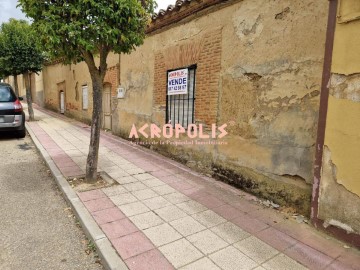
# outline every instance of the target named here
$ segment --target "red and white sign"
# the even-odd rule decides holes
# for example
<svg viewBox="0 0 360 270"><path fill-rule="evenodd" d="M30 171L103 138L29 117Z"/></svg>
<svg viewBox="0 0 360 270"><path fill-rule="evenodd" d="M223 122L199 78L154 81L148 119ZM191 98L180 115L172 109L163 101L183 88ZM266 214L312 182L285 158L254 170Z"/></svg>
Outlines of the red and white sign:
<svg viewBox="0 0 360 270"><path fill-rule="evenodd" d="M186 94L188 93L188 69L182 69L178 70L172 71L168 73L168 88L167 95L171 95Z"/></svg>

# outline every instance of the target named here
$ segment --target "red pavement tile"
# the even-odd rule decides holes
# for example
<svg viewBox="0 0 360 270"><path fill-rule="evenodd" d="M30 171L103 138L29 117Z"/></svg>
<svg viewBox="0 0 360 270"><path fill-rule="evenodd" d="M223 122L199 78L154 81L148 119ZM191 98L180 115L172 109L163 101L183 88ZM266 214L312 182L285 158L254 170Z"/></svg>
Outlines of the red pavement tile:
<svg viewBox="0 0 360 270"><path fill-rule="evenodd" d="M53 141L50 136L45 133L43 134L37 134L36 136L39 140L40 141Z"/></svg>
<svg viewBox="0 0 360 270"><path fill-rule="evenodd" d="M63 153L64 154L53 156L52 158L54 161L59 162L59 163L65 161L63 162L69 161L73 161L67 154Z"/></svg>
<svg viewBox="0 0 360 270"><path fill-rule="evenodd" d="M239 201L231 203L229 204L231 205L246 213L248 213L261 209L261 206L258 205L250 202L244 201L246 200L241 200L239 203Z"/></svg>
<svg viewBox="0 0 360 270"><path fill-rule="evenodd" d="M232 220L242 215L244 213L239 210L231 206L226 204L216 208L213 208L212 210L224 218L228 220Z"/></svg>
<svg viewBox="0 0 360 270"><path fill-rule="evenodd" d="M89 211L90 213L95 212L106 209L114 207L114 205L111 200L106 197L102 198L101 198L84 202L84 204Z"/></svg>
<svg viewBox="0 0 360 270"><path fill-rule="evenodd" d="M355 252L352 250L348 250L341 254L340 256L337 260L342 263L348 265L353 268L357 270L360 270L360 251Z"/></svg>
<svg viewBox="0 0 360 270"><path fill-rule="evenodd" d="M135 164L142 169L148 172L150 172L159 171L160 169L159 167L150 163L144 163L142 162L138 164Z"/></svg>
<svg viewBox="0 0 360 270"><path fill-rule="evenodd" d="M155 247L147 237L141 232L137 232L120 238L114 239L113 238L112 243L115 248L122 258L123 259L125 260L129 258L140 254L150 250L154 249Z"/></svg>
<svg viewBox="0 0 360 270"><path fill-rule="evenodd" d="M191 173L184 171L186 172L181 172L176 174L176 176L180 177L186 180L197 181L202 181L202 179L198 176Z"/></svg>
<svg viewBox="0 0 360 270"><path fill-rule="evenodd" d="M69 156L68 155L64 153L59 153L61 154L50 155L52 159L56 162L60 162L64 160L68 160L69 158Z"/></svg>
<svg viewBox="0 0 360 270"><path fill-rule="evenodd" d="M185 171L181 168L179 168L174 166L170 166L165 169L174 174L179 174L184 172Z"/></svg>
<svg viewBox="0 0 360 270"><path fill-rule="evenodd" d="M201 198L199 197L209 196L209 193L207 193L205 188L201 187L196 187L189 189L182 191L182 193L186 195L192 199Z"/></svg>
<svg viewBox="0 0 360 270"><path fill-rule="evenodd" d="M181 191L193 188L194 186L186 182L184 182L178 181L180 182L169 183L170 186L177 190L181 192Z"/></svg>
<svg viewBox="0 0 360 270"><path fill-rule="evenodd" d="M285 216L277 212L276 210L267 208L263 209L261 207L257 210L255 210L248 213L251 216L258 219L271 226L274 224L283 222L286 219Z"/></svg>
<svg viewBox="0 0 360 270"><path fill-rule="evenodd" d="M162 171L157 171L151 172L152 175L156 177L157 177L161 178L160 177L173 175L174 174L170 172L165 170L160 170Z"/></svg>
<svg viewBox="0 0 360 270"><path fill-rule="evenodd" d="M301 243L297 243L297 244L285 250L284 253L285 254L291 258L299 262L304 265L310 269L316 270L324 268L332 263L333 260L334 259L306 245Z"/></svg>
<svg viewBox="0 0 360 270"><path fill-rule="evenodd" d="M268 225L256 219L251 217L248 215L245 214L231 221L235 224L239 226L239 227L252 234L259 232L269 227Z"/></svg>
<svg viewBox="0 0 360 270"><path fill-rule="evenodd" d="M114 208L110 208L103 210L91 213L93 217L99 225L103 225L103 224L116 221L122 219L126 217L120 210L118 207L112 207Z"/></svg>
<svg viewBox="0 0 360 270"><path fill-rule="evenodd" d="M73 160L69 159L65 159L59 162L60 161L57 161L55 162L58 167L61 168L70 167L74 167L78 166Z"/></svg>
<svg viewBox="0 0 360 270"><path fill-rule="evenodd" d="M59 148L46 149L47 152L51 155L65 154L65 152L63 150L58 147Z"/></svg>
<svg viewBox="0 0 360 270"><path fill-rule="evenodd" d="M61 166L59 169L62 173L64 176L69 177L75 176L79 176L83 174L83 171L77 166L73 166L71 167L65 167L61 168Z"/></svg>
<svg viewBox="0 0 360 270"><path fill-rule="evenodd" d="M75 177L79 177L83 175L84 175L84 173L80 168L76 169L66 170L68 168L62 168L64 169L60 169L60 170L62 173L66 178ZM62 171L65 170L67 171Z"/></svg>
<svg viewBox="0 0 360 270"><path fill-rule="evenodd" d="M358 262L358 267L357 269L352 267L351 266L346 264L339 261L334 261L334 262L330 264L331 265L327 267L326 270L355 270L360 269L360 262Z"/></svg>
<svg viewBox="0 0 360 270"><path fill-rule="evenodd" d="M170 176L158 176L157 178L164 182L165 183L169 184L174 183L181 181L183 180L173 175L168 175Z"/></svg>
<svg viewBox="0 0 360 270"><path fill-rule="evenodd" d="M153 250L148 251L137 256L130 258L126 260L125 261L127 265L130 270L173 270L174 268L161 253L157 249L153 249Z"/></svg>
<svg viewBox="0 0 360 270"><path fill-rule="evenodd" d="M257 233L256 236L257 237L271 246L277 249L277 250L282 251L298 243L298 241L291 237L271 227Z"/></svg>
<svg viewBox="0 0 360 270"><path fill-rule="evenodd" d="M201 197L194 199L198 202L202 204L210 209L213 209L226 204L222 201L216 197L211 195L208 196Z"/></svg>
<svg viewBox="0 0 360 270"><path fill-rule="evenodd" d="M339 243L335 242L335 240L326 239L326 235L321 235L320 232L312 231L309 230L309 235L305 236L304 238L300 239L301 242L325 254L333 258L336 258L346 251L345 250L342 245L339 245ZM359 262L359 269L360 267L360 260Z"/></svg>
<svg viewBox="0 0 360 270"><path fill-rule="evenodd" d="M134 225L133 225L129 219L125 218L120 220L109 223L108 223L101 225L101 227L104 232L110 240L112 240L138 231L138 228Z"/></svg>
<svg viewBox="0 0 360 270"><path fill-rule="evenodd" d="M100 190L90 190L92 191L80 192L78 194L79 198L84 202L101 198L106 197L106 195Z"/></svg>
<svg viewBox="0 0 360 270"><path fill-rule="evenodd" d="M42 140L41 143L45 149L60 149L58 145L54 142L47 142L44 140Z"/></svg>
<svg viewBox="0 0 360 270"><path fill-rule="evenodd" d="M294 238L299 241L301 241L307 238L312 236L311 230L309 230L309 226L305 224L298 224L296 221L292 220L284 220L280 223L277 223L273 224L273 227L286 234Z"/></svg>

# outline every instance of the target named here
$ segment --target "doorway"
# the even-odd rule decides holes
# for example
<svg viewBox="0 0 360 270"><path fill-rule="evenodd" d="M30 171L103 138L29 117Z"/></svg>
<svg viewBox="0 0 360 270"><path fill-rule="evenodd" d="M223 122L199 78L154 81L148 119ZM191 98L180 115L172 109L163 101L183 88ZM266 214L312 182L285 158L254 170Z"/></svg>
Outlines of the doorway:
<svg viewBox="0 0 360 270"><path fill-rule="evenodd" d="M66 110L66 85L64 80L63 82L57 83L57 90L59 94L58 95L58 104L59 112L62 114L64 114Z"/></svg>
<svg viewBox="0 0 360 270"><path fill-rule="evenodd" d="M65 113L65 96L64 91L60 91L60 113L63 114Z"/></svg>
<svg viewBox="0 0 360 270"><path fill-rule="evenodd" d="M111 130L112 121L111 110L111 85L107 84L105 86L104 84L103 95L103 102L102 107L103 105L102 122L102 128L104 129Z"/></svg>

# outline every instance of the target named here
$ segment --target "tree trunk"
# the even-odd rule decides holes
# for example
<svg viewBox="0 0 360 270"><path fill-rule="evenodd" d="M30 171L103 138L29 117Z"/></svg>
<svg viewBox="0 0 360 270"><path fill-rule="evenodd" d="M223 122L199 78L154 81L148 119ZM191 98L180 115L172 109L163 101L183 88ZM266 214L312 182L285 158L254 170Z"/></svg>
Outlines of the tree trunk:
<svg viewBox="0 0 360 270"><path fill-rule="evenodd" d="M14 75L14 82L15 92L18 97L19 97L19 93L18 80L18 75Z"/></svg>
<svg viewBox="0 0 360 270"><path fill-rule="evenodd" d="M29 121L33 121L35 120L34 115L34 113L32 105L32 100L31 91L30 76L29 72L26 72L22 75L24 76L26 91L26 96L28 108L29 117Z"/></svg>
<svg viewBox="0 0 360 270"><path fill-rule="evenodd" d="M87 159L86 172L86 182L97 182L97 170L99 149L100 137L101 121L102 101L103 81L103 77L96 72L91 72L91 75L93 87L93 109L92 116L91 135L90 140L89 151Z"/></svg>

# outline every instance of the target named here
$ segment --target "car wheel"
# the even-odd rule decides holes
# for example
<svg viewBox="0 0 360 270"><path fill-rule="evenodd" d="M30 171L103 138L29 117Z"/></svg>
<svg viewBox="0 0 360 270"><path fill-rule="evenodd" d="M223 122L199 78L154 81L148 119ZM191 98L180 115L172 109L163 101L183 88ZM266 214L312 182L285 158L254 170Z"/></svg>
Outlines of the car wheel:
<svg viewBox="0 0 360 270"><path fill-rule="evenodd" d="M26 135L26 131L24 128L23 130L19 130L17 133L17 137L20 138L24 138Z"/></svg>

